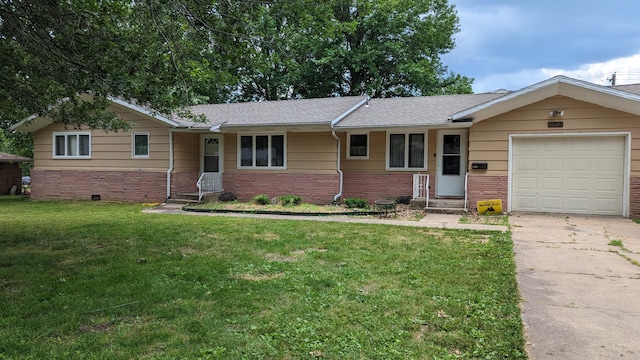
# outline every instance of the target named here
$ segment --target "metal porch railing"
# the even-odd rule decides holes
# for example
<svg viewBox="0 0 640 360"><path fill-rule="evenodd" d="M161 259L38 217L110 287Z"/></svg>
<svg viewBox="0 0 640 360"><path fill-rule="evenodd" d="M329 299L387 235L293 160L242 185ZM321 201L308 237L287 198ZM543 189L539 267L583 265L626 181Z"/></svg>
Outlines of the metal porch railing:
<svg viewBox="0 0 640 360"><path fill-rule="evenodd" d="M202 173L197 182L196 185L198 189L199 201L201 201L203 196L207 193L219 192L222 191L221 182L221 173Z"/></svg>
<svg viewBox="0 0 640 360"><path fill-rule="evenodd" d="M426 203L425 208L428 207L429 201L429 174L413 174L413 199L425 199Z"/></svg>

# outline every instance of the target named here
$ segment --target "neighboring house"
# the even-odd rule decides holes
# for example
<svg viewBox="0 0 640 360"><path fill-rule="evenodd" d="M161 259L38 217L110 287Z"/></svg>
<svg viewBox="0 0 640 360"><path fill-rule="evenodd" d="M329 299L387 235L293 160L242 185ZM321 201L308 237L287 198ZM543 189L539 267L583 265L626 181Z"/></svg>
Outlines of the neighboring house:
<svg viewBox="0 0 640 360"><path fill-rule="evenodd" d="M559 76L514 92L403 98L376 99L349 97L193 106L192 112L207 116L206 124L163 117L136 106L114 99L112 109L135 125L129 133L107 133L100 131L69 130L44 118L29 118L16 125L14 129L34 132L34 168L32 172L32 196L37 199L65 198L84 199L97 198L124 201L163 201L180 193L204 190L233 192L242 200L262 193L272 196L290 194L301 195L306 202L329 203L335 199L354 197L371 200L401 196L424 197L426 185L430 197L468 198L471 208L478 200L501 199L507 211L551 212L640 216L640 86L605 87L565 77Z"/></svg>
<svg viewBox="0 0 640 360"><path fill-rule="evenodd" d="M7 195L11 193L13 187L15 186L15 194L22 194L22 170L19 163L30 162L34 161L32 159L16 155L0 152L0 195Z"/></svg>

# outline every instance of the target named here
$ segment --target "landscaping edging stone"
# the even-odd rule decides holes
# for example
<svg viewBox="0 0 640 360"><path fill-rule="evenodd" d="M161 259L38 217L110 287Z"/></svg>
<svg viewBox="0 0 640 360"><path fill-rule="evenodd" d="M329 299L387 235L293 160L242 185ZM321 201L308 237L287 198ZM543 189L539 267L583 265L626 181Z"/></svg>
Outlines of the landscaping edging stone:
<svg viewBox="0 0 640 360"><path fill-rule="evenodd" d="M334 212L306 212L284 211L262 210L245 210L223 209L208 209L194 208L186 206L182 207L183 212L184 211L206 213L231 213L250 214L273 215L303 216L343 216L347 215L362 216L371 215L378 216L386 214L381 211L374 211Z"/></svg>

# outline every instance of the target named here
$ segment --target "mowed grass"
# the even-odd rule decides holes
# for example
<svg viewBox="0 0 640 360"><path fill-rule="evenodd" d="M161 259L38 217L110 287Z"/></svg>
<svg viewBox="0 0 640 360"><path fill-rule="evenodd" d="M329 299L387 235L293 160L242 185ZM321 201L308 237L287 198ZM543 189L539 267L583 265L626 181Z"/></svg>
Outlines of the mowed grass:
<svg viewBox="0 0 640 360"><path fill-rule="evenodd" d="M143 206L89 202L34 202L0 198L0 359L346 359L526 359L510 234L453 231L380 225L153 214L142 214Z"/></svg>

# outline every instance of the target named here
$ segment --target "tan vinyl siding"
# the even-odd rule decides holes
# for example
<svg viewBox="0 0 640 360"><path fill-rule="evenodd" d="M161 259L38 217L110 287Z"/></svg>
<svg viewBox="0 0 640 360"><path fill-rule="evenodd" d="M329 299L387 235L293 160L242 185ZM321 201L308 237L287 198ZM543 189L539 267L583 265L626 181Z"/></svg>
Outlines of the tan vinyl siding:
<svg viewBox="0 0 640 360"><path fill-rule="evenodd" d="M237 151L238 141L236 132L229 134L224 134L224 155L223 159L224 163L223 167L225 172L228 171L232 171L236 170L237 166Z"/></svg>
<svg viewBox="0 0 640 360"><path fill-rule="evenodd" d="M343 171L354 171L376 173L385 173L386 132L369 132L369 155L368 159L347 159L347 133L341 133L339 134L341 141L341 166Z"/></svg>
<svg viewBox="0 0 640 360"><path fill-rule="evenodd" d="M386 145L387 131L377 131L369 133L369 159L346 159L346 133L341 133L340 135L342 146L341 152L342 166L343 171L352 171L372 173L396 173L400 171L386 171ZM433 129L428 131L427 142L427 167L429 174L436 168L436 156L437 130Z"/></svg>
<svg viewBox="0 0 640 360"><path fill-rule="evenodd" d="M510 134L552 134L591 132L632 132L632 160L631 169L632 175L640 175L640 117L630 114L561 96L555 96L550 98L477 123L472 126L469 133L469 164L473 162L488 162L488 171L471 170L472 173L487 175L506 175L508 171L508 143ZM548 128L548 121L562 121L565 127L553 129ZM565 116L554 118L548 114L554 110L561 110L565 112Z"/></svg>
<svg viewBox="0 0 640 360"><path fill-rule="evenodd" d="M199 170L200 166L200 135L196 133L174 132L173 136L174 156L174 171Z"/></svg>
<svg viewBox="0 0 640 360"><path fill-rule="evenodd" d="M46 169L82 168L87 169L167 169L169 165L169 128L161 123L131 112L122 111L118 113L124 118L131 120L135 124L129 132L107 132L100 130L80 130L66 129L62 124L53 124L34 134L34 157L35 167ZM53 158L53 132L91 132L91 159L67 159ZM132 158L132 132L149 132L149 158Z"/></svg>
<svg viewBox="0 0 640 360"><path fill-rule="evenodd" d="M330 132L288 132L286 135L286 147L287 153L286 172L297 173L325 173L330 174L336 172L337 160L337 144ZM248 169L237 169L237 159L238 133L225 134L224 143L224 167L225 171L245 171L249 172L254 171L264 171L281 172L284 170L276 169L258 169L254 168ZM257 132L250 135L261 135ZM276 133L264 133L267 134L278 134Z"/></svg>

